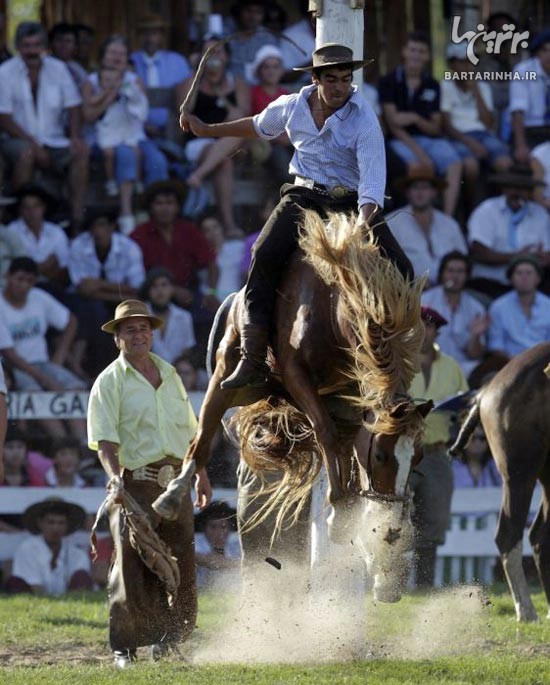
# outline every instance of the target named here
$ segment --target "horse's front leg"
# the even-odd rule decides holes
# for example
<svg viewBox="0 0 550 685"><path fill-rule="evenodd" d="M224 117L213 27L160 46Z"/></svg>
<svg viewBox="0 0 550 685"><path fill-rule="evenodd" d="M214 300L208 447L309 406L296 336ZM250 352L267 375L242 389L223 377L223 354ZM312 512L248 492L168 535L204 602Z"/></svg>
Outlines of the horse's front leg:
<svg viewBox="0 0 550 685"><path fill-rule="evenodd" d="M235 367L238 359L234 345L230 347L224 346L218 351L216 367L214 373L211 378L200 411L196 436L191 443L185 456L179 476L172 480L164 493L157 498L152 506L159 515L166 519L173 520L177 517L180 504L182 498L188 490L195 473L205 467L208 463L212 441L226 411L235 404L239 390L227 391L220 388L221 381L231 373Z"/></svg>

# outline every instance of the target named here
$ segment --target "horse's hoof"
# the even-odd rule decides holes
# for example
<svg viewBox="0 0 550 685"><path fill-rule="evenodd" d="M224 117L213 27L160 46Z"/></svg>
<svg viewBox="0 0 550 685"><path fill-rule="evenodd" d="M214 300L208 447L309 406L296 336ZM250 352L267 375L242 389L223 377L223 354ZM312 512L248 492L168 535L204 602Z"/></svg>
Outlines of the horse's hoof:
<svg viewBox="0 0 550 685"><path fill-rule="evenodd" d="M176 493L164 492L153 502L152 507L155 512L164 519L173 521L177 519L180 500Z"/></svg>
<svg viewBox="0 0 550 685"><path fill-rule="evenodd" d="M537 613L534 609L530 610L521 610L521 609L517 611L516 618L517 622L528 623L528 622L533 623L539 622L539 618Z"/></svg>

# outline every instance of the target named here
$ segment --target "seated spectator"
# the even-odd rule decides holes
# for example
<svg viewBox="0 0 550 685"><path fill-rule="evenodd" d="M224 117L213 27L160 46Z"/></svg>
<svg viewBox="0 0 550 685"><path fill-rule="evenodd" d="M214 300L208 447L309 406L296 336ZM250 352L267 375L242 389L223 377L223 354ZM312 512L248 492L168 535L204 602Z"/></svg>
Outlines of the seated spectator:
<svg viewBox="0 0 550 685"><path fill-rule="evenodd" d="M236 0L231 9L231 13L235 22L237 35L233 37L229 43L230 53L229 70L236 76L247 80L246 65L253 62L259 49L267 45L277 45L279 41L275 35L267 30L263 23L265 18L266 6L265 0Z"/></svg>
<svg viewBox="0 0 550 685"><path fill-rule="evenodd" d="M214 250L216 255L216 262L219 275L215 295L221 303L229 294L239 291L243 284L241 271L245 248L244 239L225 239L223 228L216 216L212 214L206 214L199 220L199 228ZM207 295L210 291L207 281L207 273L201 271L203 290Z"/></svg>
<svg viewBox="0 0 550 685"><path fill-rule="evenodd" d="M180 306L190 308L197 297L193 290L199 269L208 269L208 286L213 292L216 288L218 277L214 251L195 224L181 217L181 208L185 195L185 190L180 183L173 181L155 183L148 187L144 195L144 204L149 214L149 221L139 225L130 237L140 246L144 257L144 264L147 272L154 267L163 266L174 275L175 288L173 301ZM205 300L206 307L210 304L213 310L218 306L217 298L209 295Z"/></svg>
<svg viewBox="0 0 550 685"><path fill-rule="evenodd" d="M308 72L297 71L293 69L307 66L311 63L310 56L315 49L315 20L309 12L309 0L299 0L298 8L300 19L283 30L280 42L280 47L283 54L283 61L286 72L283 78L284 82L297 82L305 84L309 84Z"/></svg>
<svg viewBox="0 0 550 685"><path fill-rule="evenodd" d="M75 84L80 92L83 84L88 75L83 66L74 59L77 51L77 32L74 25L66 23L58 23L51 28L48 35L48 41L52 56L60 60L65 63Z"/></svg>
<svg viewBox="0 0 550 685"><path fill-rule="evenodd" d="M26 436L17 426L10 426L6 433L4 448L4 478L1 484L5 486L20 487L27 486L42 487L46 485L46 473L53 463L39 452L29 451Z"/></svg>
<svg viewBox="0 0 550 685"><path fill-rule="evenodd" d="M120 209L121 213L119 221L121 231L126 234L130 233L135 225L132 210L132 197L135 183L141 179L141 167L143 167L144 182L147 184L168 178L168 165L165 157L152 140L146 137L143 126L147 113L147 105L143 86L135 73L130 70L128 63L128 45L124 36L112 35L103 44L100 51L100 66L117 72L117 79L109 79L102 89L98 72L91 74L82 88L84 119L89 123L98 122L100 129L102 117L115 102L118 113L131 110L134 129L131 135L131 144L117 143L120 135L125 133L123 129L116 127L111 127L111 133L116 128L116 140L111 139L111 144L114 148L115 179L120 193ZM114 192L114 186L109 186L110 192ZM109 141L103 140L104 145Z"/></svg>
<svg viewBox="0 0 550 685"><path fill-rule="evenodd" d="M521 77L510 82L510 103L509 107L512 117L513 145L514 157L519 164L528 164L530 152L535 146L548 141L550 137L550 105L548 93L548 81L550 77L550 27L532 38L530 48L532 57L517 64L513 74ZM528 79L524 76L529 72L536 72L537 79Z"/></svg>
<svg viewBox="0 0 550 685"><path fill-rule="evenodd" d="M175 360L195 346L195 339L192 316L189 312L172 303L175 289L173 274L167 269L163 267L154 267L148 272L140 298L146 301L152 314L163 321L163 326L154 330L152 351L169 363L174 364Z"/></svg>
<svg viewBox="0 0 550 685"><path fill-rule="evenodd" d="M184 56L174 51L163 49L166 40L167 22L160 16L150 15L141 19L137 26L141 42L141 49L132 53L131 60L137 74L145 86L150 107L145 125L146 132L168 156L176 154L180 158L184 150L177 144L181 137L181 132L175 115L182 101L183 83L192 73L191 67Z"/></svg>
<svg viewBox="0 0 550 685"><path fill-rule="evenodd" d="M32 505L24 513L25 525L34 535L21 543L15 552L12 573L6 584L7 591L12 594L25 592L39 595L58 596L72 590L91 590L90 561L86 553L66 540L65 537L83 526L85 519L85 511L78 505L52 498Z"/></svg>
<svg viewBox="0 0 550 685"><path fill-rule="evenodd" d="M3 216L5 207L12 205L16 202L16 198L6 197L0 194L0 287L4 284L5 275L13 258L21 256L25 256L25 249L22 241L19 236L7 230L7 226L2 223Z"/></svg>
<svg viewBox="0 0 550 685"><path fill-rule="evenodd" d="M519 58L517 53L512 56L511 51L512 41L501 42L499 51L486 52L480 56L477 68L480 73L511 73ZM496 77L489 80L488 84L491 89L493 102L497 118L497 134L502 137L503 133L503 116L509 105L509 99L510 81ZM506 12L498 11L490 15L484 22L487 32L495 31L497 33L503 32L503 25L512 24L517 28L519 21ZM503 140L509 140L505 136Z"/></svg>
<svg viewBox="0 0 550 685"><path fill-rule="evenodd" d="M200 588L228 580L227 572L233 571L233 584L240 569L240 546L236 532L236 525L235 510L222 501L213 501L208 507L195 516L195 555L197 567L197 583Z"/></svg>
<svg viewBox="0 0 550 685"><path fill-rule="evenodd" d="M496 299L491 305L489 311L491 322L488 333L488 347L491 352L499 353L510 358L538 343L550 340L550 298L537 291L541 281L542 271L539 261L534 256L524 255L518 257L511 262L506 273L514 289Z"/></svg>
<svg viewBox="0 0 550 685"><path fill-rule="evenodd" d="M464 451L464 456L459 459L453 459L452 463L453 469L454 487L459 488L482 487L498 487L502 485L502 480L488 447L487 441L482 427L478 425Z"/></svg>
<svg viewBox="0 0 550 685"><path fill-rule="evenodd" d="M445 177L446 185L443 195L443 210L446 214L453 215L457 205L463 166L459 156L448 139L442 137L440 103L440 86L427 71L430 58L430 45L426 34L416 32L409 35L402 51L403 64L380 80L379 92L383 115L390 137L389 147L407 164L409 172L417 166L435 168L438 174Z"/></svg>
<svg viewBox="0 0 550 685"><path fill-rule="evenodd" d="M89 73L92 69L92 64L91 55L94 48L95 30L89 25L76 23L72 25L76 32L77 40L75 55L75 60Z"/></svg>
<svg viewBox="0 0 550 685"><path fill-rule="evenodd" d="M79 473L81 458L81 446L79 442L73 438L58 439L54 444L54 448L52 452L53 459L53 463L44 476L47 485L53 487L85 487L86 483Z"/></svg>
<svg viewBox="0 0 550 685"><path fill-rule="evenodd" d="M82 219L88 180L88 148L81 136L81 99L67 66L55 58L45 55L46 37L43 27L39 23L21 22L16 29L15 42L18 54L0 66L0 129L6 134L0 140L0 153L8 159L13 166L12 180L16 189L31 181L35 169L52 170L61 176L69 171L71 209L72 220L78 225ZM65 113L68 118L69 139L65 134ZM36 102L33 93L38 93Z"/></svg>
<svg viewBox="0 0 550 685"><path fill-rule="evenodd" d="M46 221L45 217L53 202L52 197L41 186L34 184L27 184L19 189L17 193L18 209L19 218L8 224L6 231L12 238L21 242L24 249L24 256L28 257L35 261L37 265L39 280L55 292L62 290L66 286L68 273L67 268L69 253L69 241L66 234L61 227L56 224Z"/></svg>
<svg viewBox="0 0 550 685"><path fill-rule="evenodd" d="M458 80L442 80L440 84L441 90L441 105L443 129L451 140L463 163L464 195L468 215L476 203L477 191L477 181L482 163L497 171L506 171L512 164L508 146L492 132L495 124L494 108L490 86L485 82L477 80L475 69L466 55L467 44L464 40L461 44L450 43L447 48L447 61L451 73L457 73L462 77ZM469 78L464 78L464 74L469 74Z"/></svg>
<svg viewBox="0 0 550 685"><path fill-rule="evenodd" d="M5 39L6 37L6 17L4 12L0 12L0 64L2 64L13 56L11 52L7 48Z"/></svg>
<svg viewBox="0 0 550 685"><path fill-rule="evenodd" d="M408 204L390 214L387 219L390 229L412 263L417 277L427 273L429 286L436 283L441 260L444 255L454 250L467 254L467 244L459 225L453 218L436 209L434 205L438 192L443 186L429 167L413 169L402 182Z"/></svg>
<svg viewBox="0 0 550 685"><path fill-rule="evenodd" d="M11 341L1 343L5 348L0 348L0 352L13 371L16 389L25 391L40 390L82 390L86 388L83 382L63 366L75 336L77 323L74 315L51 295L35 286L38 271L36 263L31 258L21 257L13 260L9 269L5 286L0 297L0 317L8 330ZM50 435L61 438L67 434L61 421L54 419L44 419L40 421ZM86 422L82 420L68 421L72 434L82 439L86 438ZM61 332L55 343L55 349L50 359L46 338L46 333L50 326Z"/></svg>
<svg viewBox="0 0 550 685"><path fill-rule="evenodd" d="M81 369L87 355L87 367L90 374L94 377L112 359L113 353L111 341L103 336L98 339L95 334L101 323L113 314L114 307L120 300L135 297L145 278L145 272L141 250L134 241L116 231L116 217L112 210L100 207L87 212L83 233L73 240L70 247L69 262L69 273L71 282L79 297L76 311L79 323L79 338L73 350L72 362L75 369ZM93 340L93 356L88 354L89 343Z"/></svg>
<svg viewBox="0 0 550 685"><path fill-rule="evenodd" d="M261 48L256 55L253 63L247 66L247 72L251 74L249 81L255 84L251 89L251 115L259 114L273 101L282 95L288 94L288 90L280 85L283 72L282 53L277 47L268 45ZM287 134L284 134L272 140L257 138L248 142L253 164L265 164L273 173L273 184L279 188L283 183L291 181L289 174L289 164L294 151Z"/></svg>
<svg viewBox="0 0 550 685"><path fill-rule="evenodd" d="M6 382L1 359L0 360L0 478L4 480L4 459L3 450L7 427L7 406L6 397L8 389Z"/></svg>
<svg viewBox="0 0 550 685"><path fill-rule="evenodd" d="M181 356L173 362L173 364L185 387L188 392L192 392L200 390L199 383L199 372L193 363L191 356L186 354Z"/></svg>
<svg viewBox="0 0 550 685"><path fill-rule="evenodd" d="M464 290L471 269L469 258L458 250L445 255L441 261L438 277L438 285L423 293L422 304L439 312L448 322L439 329L438 344L441 350L458 362L465 376L468 377L471 372L480 362L485 352L485 334L489 325L489 319L485 309L480 302Z"/></svg>
<svg viewBox="0 0 550 685"><path fill-rule="evenodd" d="M242 237L242 232L237 226L233 211L234 191L234 167L232 155L242 143L242 139L236 137L214 138L197 138L190 134L190 139L185 148L185 153L188 160L196 166L193 172L185 181L191 188L199 188L212 173L215 199L227 237ZM210 124L239 119L249 114L250 106L250 95L248 87L242 79L228 71L227 66L229 55L227 44L219 44L208 60L194 98L189 104L189 111L206 123ZM186 97L193 82L193 77L185 80L181 97ZM212 45L214 39L204 41L202 55Z"/></svg>
<svg viewBox="0 0 550 685"><path fill-rule="evenodd" d="M550 140L535 147L531 153L531 165L535 179L541 183L534 189L534 200L541 204L550 212Z"/></svg>
<svg viewBox="0 0 550 685"><path fill-rule="evenodd" d="M471 249L471 256L474 262L470 286L487 294L491 297L496 297L507 291L506 269L511 260L520 255L531 254L539 260L543 266L550 264L550 216L543 208L531 199L533 190L538 184L529 168L513 167L507 172L493 176L494 182L502 188L502 195L484 200L473 212L468 221L468 230Z"/></svg>

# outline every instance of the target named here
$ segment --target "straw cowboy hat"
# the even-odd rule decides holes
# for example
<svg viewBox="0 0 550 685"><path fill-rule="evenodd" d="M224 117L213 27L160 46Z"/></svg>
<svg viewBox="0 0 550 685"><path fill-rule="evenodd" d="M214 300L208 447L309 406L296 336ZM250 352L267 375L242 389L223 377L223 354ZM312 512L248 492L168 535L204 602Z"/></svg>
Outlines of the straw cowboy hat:
<svg viewBox="0 0 550 685"><path fill-rule="evenodd" d="M64 514L67 518L67 535L82 527L85 521L86 515L84 509L76 504L68 502L58 497L51 497L30 506L26 509L23 515L23 524L29 531L35 534L39 533L38 521L44 516L49 513L58 514Z"/></svg>
<svg viewBox="0 0 550 685"><path fill-rule="evenodd" d="M327 43L316 49L312 54L312 64L305 67L293 67L297 71L310 71L314 69L335 66L351 65L353 71L373 61L372 59L358 60L353 60L353 51L348 47L335 43Z"/></svg>
<svg viewBox="0 0 550 685"><path fill-rule="evenodd" d="M114 319L113 319L102 325L101 330L108 333L115 333L117 325L126 320L137 317L144 317L149 320L153 329L157 329L163 325L163 321L159 318L151 314L146 304L141 301L132 299L123 301L116 307Z"/></svg>
<svg viewBox="0 0 550 685"><path fill-rule="evenodd" d="M140 31L155 30L166 30L169 24L161 16L153 14L149 14L142 17L139 21L136 28Z"/></svg>

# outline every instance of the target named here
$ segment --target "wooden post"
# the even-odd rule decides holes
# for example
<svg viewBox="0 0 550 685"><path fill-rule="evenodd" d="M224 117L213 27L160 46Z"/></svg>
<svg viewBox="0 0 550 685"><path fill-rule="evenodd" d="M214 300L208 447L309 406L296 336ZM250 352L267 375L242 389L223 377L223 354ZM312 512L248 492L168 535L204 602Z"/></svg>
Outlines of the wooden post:
<svg viewBox="0 0 550 685"><path fill-rule="evenodd" d="M355 59L362 59L364 50L364 3L357 0L323 0L319 15L316 22L316 46L326 43L333 42L341 44L351 48ZM361 85L363 80L362 70L357 70L354 75L354 81L357 85ZM353 4L355 8L351 9Z"/></svg>

